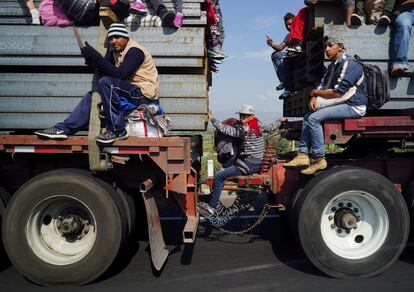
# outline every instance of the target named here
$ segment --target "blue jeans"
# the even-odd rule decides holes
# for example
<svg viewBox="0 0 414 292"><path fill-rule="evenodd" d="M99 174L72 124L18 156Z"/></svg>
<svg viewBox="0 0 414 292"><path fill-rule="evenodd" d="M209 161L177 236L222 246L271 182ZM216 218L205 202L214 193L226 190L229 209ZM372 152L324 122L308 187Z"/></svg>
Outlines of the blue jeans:
<svg viewBox="0 0 414 292"><path fill-rule="evenodd" d="M139 87L126 81L106 76L99 79L98 83L106 121L106 128L115 131L121 131L125 128L124 121L127 110L121 107L125 104L125 99L138 107L140 104L149 104L151 103L158 104L158 100L150 100L143 96ZM63 130L65 134L70 135L88 127L92 97L92 92L86 93L78 104L68 117L62 122L55 125L58 129Z"/></svg>
<svg viewBox="0 0 414 292"><path fill-rule="evenodd" d="M214 176L213 190L209 204L209 206L215 209L219 201L221 193L223 188L224 182L227 178L234 176L238 176L243 175L241 171L238 167L234 166L230 166L216 173ZM249 163L248 161L244 161L250 169L250 174L256 173L260 171L261 164L257 164Z"/></svg>
<svg viewBox="0 0 414 292"><path fill-rule="evenodd" d="M414 26L414 9L402 13L397 17L393 25L393 34L391 40L391 59L392 65L398 67L402 68L407 69L409 68L408 57L409 43L410 43L412 27Z"/></svg>
<svg viewBox="0 0 414 292"><path fill-rule="evenodd" d="M299 149L299 152L302 153L309 154L311 149L313 149L313 156L316 158L325 156L324 145L324 135L322 123L327 120L331 120L351 118L358 118L361 116L349 105L345 103L336 105L320 109L314 112L310 112L305 115L303 120L301 138Z"/></svg>
<svg viewBox="0 0 414 292"><path fill-rule="evenodd" d="M286 50L282 51L274 51L271 56L271 57L276 74L280 82L280 83L284 85L286 90L292 91L293 90L293 86L292 82L290 77L289 79L289 62L287 59L283 59L287 52Z"/></svg>

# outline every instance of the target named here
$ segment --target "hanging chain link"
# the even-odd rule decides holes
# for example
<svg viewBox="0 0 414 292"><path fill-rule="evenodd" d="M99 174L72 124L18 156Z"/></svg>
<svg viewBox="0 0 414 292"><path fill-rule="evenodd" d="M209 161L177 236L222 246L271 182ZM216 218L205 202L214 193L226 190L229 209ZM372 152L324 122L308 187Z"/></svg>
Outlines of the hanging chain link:
<svg viewBox="0 0 414 292"><path fill-rule="evenodd" d="M219 229L219 230L228 234L235 235L239 235L244 234L248 232L253 229L261 223L266 217L271 208L271 206L267 204L265 204L258 218L255 223L248 227L242 230L237 231L233 231L227 230L221 227L215 227Z"/></svg>
<svg viewBox="0 0 414 292"><path fill-rule="evenodd" d="M226 209L223 205L218 205L216 209L219 210L219 214L210 216L209 219L210 223L216 228L224 233L235 235L241 235L246 233L250 231L256 227L265 219L269 212L271 208L276 208L280 207L267 204L264 205L255 223L244 229L236 231L228 230L222 227L232 220L238 217L237 214L244 210L252 208L254 200L246 201L246 199L242 199L237 197L233 205ZM260 173L264 173L276 162L276 157L275 144L268 140L264 153L264 157L261 168ZM269 138L278 135L282 136L286 135L289 131L289 129L279 129L272 132L268 137Z"/></svg>

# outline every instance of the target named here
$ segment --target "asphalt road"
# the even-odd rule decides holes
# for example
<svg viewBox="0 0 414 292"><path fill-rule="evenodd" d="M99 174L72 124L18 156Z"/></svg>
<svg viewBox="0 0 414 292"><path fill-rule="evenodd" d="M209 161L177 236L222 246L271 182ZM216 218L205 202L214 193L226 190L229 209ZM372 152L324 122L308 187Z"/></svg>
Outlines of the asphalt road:
<svg viewBox="0 0 414 292"><path fill-rule="evenodd" d="M171 220L163 220L163 228L166 233L166 241L171 251L168 261L160 274L152 270L146 241L139 241L126 259L129 259L111 275L85 286L74 288L46 288L38 286L25 279L12 267L2 259L0 271L0 291L42 291L46 290L59 291L181 291L296 291L414 291L414 244L409 244L402 256L391 268L381 275L370 279L341 280L329 278L313 267L289 232L286 221L277 216L273 216L249 234L242 236L224 236L218 231L211 230L208 224L201 224L195 245L184 247L178 243L183 221Z"/></svg>

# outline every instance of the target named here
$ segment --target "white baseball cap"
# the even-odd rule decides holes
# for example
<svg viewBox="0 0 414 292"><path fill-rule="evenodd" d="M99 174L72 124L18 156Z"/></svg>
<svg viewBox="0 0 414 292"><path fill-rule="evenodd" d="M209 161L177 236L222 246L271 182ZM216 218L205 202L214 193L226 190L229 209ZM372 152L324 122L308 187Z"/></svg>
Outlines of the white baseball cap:
<svg viewBox="0 0 414 292"><path fill-rule="evenodd" d="M239 110L239 111L235 113L238 114L243 114L252 115L254 114L254 110L253 106L249 105L242 105Z"/></svg>

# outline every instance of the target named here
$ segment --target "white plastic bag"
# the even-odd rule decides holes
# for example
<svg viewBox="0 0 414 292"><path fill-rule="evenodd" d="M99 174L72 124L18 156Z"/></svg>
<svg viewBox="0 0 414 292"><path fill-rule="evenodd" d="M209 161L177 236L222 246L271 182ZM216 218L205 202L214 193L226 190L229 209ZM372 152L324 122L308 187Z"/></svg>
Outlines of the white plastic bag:
<svg viewBox="0 0 414 292"><path fill-rule="evenodd" d="M133 118L127 118L126 125L126 127L125 127L127 131L129 136L142 137L149 137L158 138L163 136L162 132L157 126L150 123L145 119L141 111L140 113L139 111L138 115Z"/></svg>
<svg viewBox="0 0 414 292"><path fill-rule="evenodd" d="M318 96L316 99L317 104L316 108L319 109L326 107L332 106L338 104L344 103L345 102L349 99L355 94L357 89L356 86L353 86L349 91L345 93L342 97L329 99Z"/></svg>

